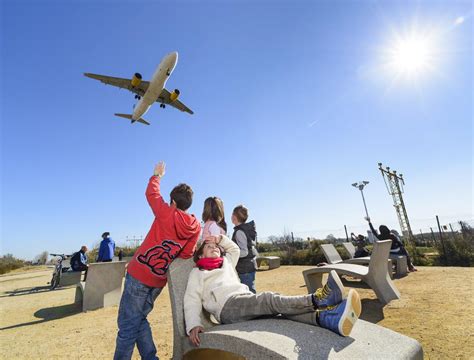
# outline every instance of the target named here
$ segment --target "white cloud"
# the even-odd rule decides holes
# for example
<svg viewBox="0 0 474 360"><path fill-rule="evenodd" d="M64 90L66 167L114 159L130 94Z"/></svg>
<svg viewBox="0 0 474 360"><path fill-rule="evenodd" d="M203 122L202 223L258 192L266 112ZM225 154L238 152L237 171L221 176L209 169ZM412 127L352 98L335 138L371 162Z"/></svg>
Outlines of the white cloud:
<svg viewBox="0 0 474 360"><path fill-rule="evenodd" d="M454 22L454 25L461 25L465 20L466 19L462 16L458 17L457 17Z"/></svg>

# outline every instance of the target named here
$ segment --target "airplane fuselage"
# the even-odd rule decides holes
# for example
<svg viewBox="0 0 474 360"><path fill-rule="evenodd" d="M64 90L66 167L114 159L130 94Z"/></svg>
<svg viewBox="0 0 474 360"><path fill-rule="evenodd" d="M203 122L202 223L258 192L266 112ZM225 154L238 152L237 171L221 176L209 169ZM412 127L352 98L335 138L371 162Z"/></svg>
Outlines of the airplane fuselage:
<svg viewBox="0 0 474 360"><path fill-rule="evenodd" d="M135 107L132 116L132 120L135 121L141 118L148 110L151 106L157 100L166 84L168 78L171 74L177 64L178 56L178 52L173 52L166 55L160 63L155 72L151 80L148 88Z"/></svg>

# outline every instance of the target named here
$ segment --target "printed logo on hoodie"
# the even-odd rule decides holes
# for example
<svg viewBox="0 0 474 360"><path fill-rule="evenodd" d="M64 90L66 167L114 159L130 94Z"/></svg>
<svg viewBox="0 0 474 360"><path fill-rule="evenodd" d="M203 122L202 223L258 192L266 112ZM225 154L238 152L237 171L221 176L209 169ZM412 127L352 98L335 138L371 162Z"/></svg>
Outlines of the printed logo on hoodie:
<svg viewBox="0 0 474 360"><path fill-rule="evenodd" d="M177 257L182 248L182 247L179 243L169 240L165 240L162 244L153 247L149 249L143 254L138 256L137 259L140 263L144 264L149 267L152 272L157 275L162 276L166 274L167 270L173 259Z"/></svg>

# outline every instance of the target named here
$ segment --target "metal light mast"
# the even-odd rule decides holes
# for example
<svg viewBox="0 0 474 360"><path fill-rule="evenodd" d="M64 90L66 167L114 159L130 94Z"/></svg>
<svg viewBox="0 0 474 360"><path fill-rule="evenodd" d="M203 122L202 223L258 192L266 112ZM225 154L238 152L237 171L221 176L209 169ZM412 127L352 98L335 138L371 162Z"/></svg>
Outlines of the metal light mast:
<svg viewBox="0 0 474 360"><path fill-rule="evenodd" d="M404 202L402 196L404 183L403 174L397 174L398 171L392 170L388 167L384 168L382 167L382 163L378 163L379 169L381 172L384 179L385 184L389 193L392 197L397 214L402 233L409 242L413 242L413 236Z"/></svg>

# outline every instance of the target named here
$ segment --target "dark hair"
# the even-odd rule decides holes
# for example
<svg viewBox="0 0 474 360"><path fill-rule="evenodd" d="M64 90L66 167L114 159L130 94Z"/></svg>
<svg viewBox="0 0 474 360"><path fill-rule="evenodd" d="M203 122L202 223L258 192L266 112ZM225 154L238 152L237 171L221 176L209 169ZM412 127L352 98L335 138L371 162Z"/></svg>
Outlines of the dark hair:
<svg viewBox="0 0 474 360"><path fill-rule="evenodd" d="M209 220L213 220L227 233L227 225L225 221L223 201L218 197L208 197L205 201L202 215L202 219L205 223Z"/></svg>
<svg viewBox="0 0 474 360"><path fill-rule="evenodd" d="M110 233L108 232L104 232L101 237L103 238L110 235Z"/></svg>
<svg viewBox="0 0 474 360"><path fill-rule="evenodd" d="M196 264L198 260L199 260L201 255L202 255L206 242L203 242L195 252L193 256L193 259ZM220 250L221 254L221 257L224 257L226 253L224 249L224 248L219 245L217 245Z"/></svg>
<svg viewBox="0 0 474 360"><path fill-rule="evenodd" d="M176 203L177 208L184 211L188 209L192 204L193 195L193 191L191 187L188 185L183 183L174 187L170 194L170 199Z"/></svg>
<svg viewBox="0 0 474 360"><path fill-rule="evenodd" d="M379 228L380 233L382 236L386 236L388 240L389 234L390 236L390 231L388 227L385 225L380 225Z"/></svg>
<svg viewBox="0 0 474 360"><path fill-rule="evenodd" d="M233 214L237 219L240 223L244 223L247 221L248 217L248 209L243 205L239 205L235 207L233 211Z"/></svg>

